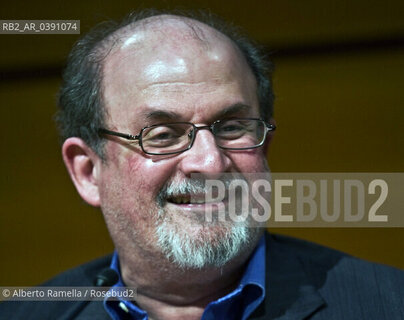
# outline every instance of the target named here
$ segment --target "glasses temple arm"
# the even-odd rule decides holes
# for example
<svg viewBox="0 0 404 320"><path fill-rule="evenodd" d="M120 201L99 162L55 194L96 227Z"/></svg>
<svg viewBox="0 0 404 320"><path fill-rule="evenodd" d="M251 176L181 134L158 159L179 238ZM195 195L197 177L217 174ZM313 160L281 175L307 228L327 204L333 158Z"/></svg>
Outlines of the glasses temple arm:
<svg viewBox="0 0 404 320"><path fill-rule="evenodd" d="M277 127L275 125L271 124L269 124L265 122L266 127L267 131L275 131Z"/></svg>
<svg viewBox="0 0 404 320"><path fill-rule="evenodd" d="M130 140L138 140L139 138L139 136L134 136L134 135L117 132L101 128L98 129L99 133L116 136L124 138Z"/></svg>

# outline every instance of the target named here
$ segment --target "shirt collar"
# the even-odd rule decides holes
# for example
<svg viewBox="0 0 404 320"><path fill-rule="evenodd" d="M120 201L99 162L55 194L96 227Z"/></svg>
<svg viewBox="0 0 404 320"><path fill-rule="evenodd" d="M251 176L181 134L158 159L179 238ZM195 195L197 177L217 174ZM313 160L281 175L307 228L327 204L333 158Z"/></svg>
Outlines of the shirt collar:
<svg viewBox="0 0 404 320"><path fill-rule="evenodd" d="M266 246L265 235L263 235L248 262L245 270L238 286L235 290L217 300L210 303L205 309L202 320L209 319L234 319L236 316L235 311L237 308L241 315L237 315L237 319L247 319L260 304L264 300L266 292L265 287L266 252Z"/></svg>
<svg viewBox="0 0 404 320"><path fill-rule="evenodd" d="M248 263L244 273L240 282L240 286L244 286L248 284L254 284L262 288L265 293L265 271L266 263L265 254L266 250L265 235L263 235L260 240Z"/></svg>
<svg viewBox="0 0 404 320"><path fill-rule="evenodd" d="M261 303L265 297L265 277L266 261L265 257L266 247L265 235L263 235L248 262L245 270L237 288L225 296L217 300L210 303L205 309L202 319L207 319L211 318L209 314L220 312L222 318L227 318L225 314L221 314L222 310L226 310L221 306L234 302L237 297L242 297L244 301L244 305L241 319L246 319ZM125 318L130 314L133 319L143 320L147 319L147 313L129 301L123 300L114 300L106 298L104 301L104 307L113 319L120 319ZM114 250L110 268L116 271L118 275L118 281L110 290L119 287L126 287L122 280L120 271L119 258L116 250ZM212 311L218 308L218 312Z"/></svg>

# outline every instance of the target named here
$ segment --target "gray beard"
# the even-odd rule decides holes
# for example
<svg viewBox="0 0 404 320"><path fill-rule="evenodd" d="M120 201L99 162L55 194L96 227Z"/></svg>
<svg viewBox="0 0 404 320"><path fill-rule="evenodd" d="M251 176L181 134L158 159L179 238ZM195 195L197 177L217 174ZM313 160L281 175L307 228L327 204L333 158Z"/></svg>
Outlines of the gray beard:
<svg viewBox="0 0 404 320"><path fill-rule="evenodd" d="M160 208L158 212L155 231L158 245L167 259L181 268L188 269L201 269L211 267L220 268L230 261L237 257L242 253L255 247L263 230L262 226L259 227L248 219L243 222L236 222L228 221L224 222L214 221L209 223L196 217L188 223L189 230L185 230L174 223L168 215L163 207L164 200L167 196L180 192L201 192L203 187L200 182L190 180L186 182L178 184L172 184L163 188L158 197L157 201ZM190 230L196 232L188 232Z"/></svg>
<svg viewBox="0 0 404 320"><path fill-rule="evenodd" d="M260 232L258 228L249 227L248 225L240 225L240 223L233 224L232 226L228 227L224 235L217 235L213 242L211 239L196 239L190 236L185 232L177 228L165 219L156 226L156 232L158 244L166 258L182 268L187 268L200 269L210 267L214 267L218 268L222 267L231 260L235 258L243 251L255 245Z"/></svg>

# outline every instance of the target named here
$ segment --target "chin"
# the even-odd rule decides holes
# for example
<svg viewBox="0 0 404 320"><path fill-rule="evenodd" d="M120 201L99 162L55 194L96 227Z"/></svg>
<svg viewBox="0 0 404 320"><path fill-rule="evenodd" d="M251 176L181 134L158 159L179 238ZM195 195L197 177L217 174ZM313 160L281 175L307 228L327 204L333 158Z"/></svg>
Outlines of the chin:
<svg viewBox="0 0 404 320"><path fill-rule="evenodd" d="M159 246L162 252L169 261L181 268L192 269L199 269L211 267L222 267L226 264L240 255L247 250L253 248L258 240L259 236L262 232L261 228L252 227L247 223L222 222L202 223L193 220L185 219L167 219L165 214L164 218L158 220L155 231ZM181 220L180 222L175 220Z"/></svg>

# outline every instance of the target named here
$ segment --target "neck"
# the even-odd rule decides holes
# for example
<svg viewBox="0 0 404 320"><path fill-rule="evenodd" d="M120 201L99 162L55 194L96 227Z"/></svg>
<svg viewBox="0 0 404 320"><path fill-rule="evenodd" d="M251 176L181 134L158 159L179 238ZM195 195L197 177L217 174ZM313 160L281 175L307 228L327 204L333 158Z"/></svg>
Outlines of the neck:
<svg viewBox="0 0 404 320"><path fill-rule="evenodd" d="M200 319L207 304L222 297L236 288L243 273L247 260L256 246L256 242L247 249L241 252L239 256L220 268L209 267L202 269L186 269L180 268L161 255L154 255L153 259L147 259L139 252L128 255L123 252L119 252L122 278L126 285L137 289L136 303L143 309L147 311L151 319L195 319Z"/></svg>

